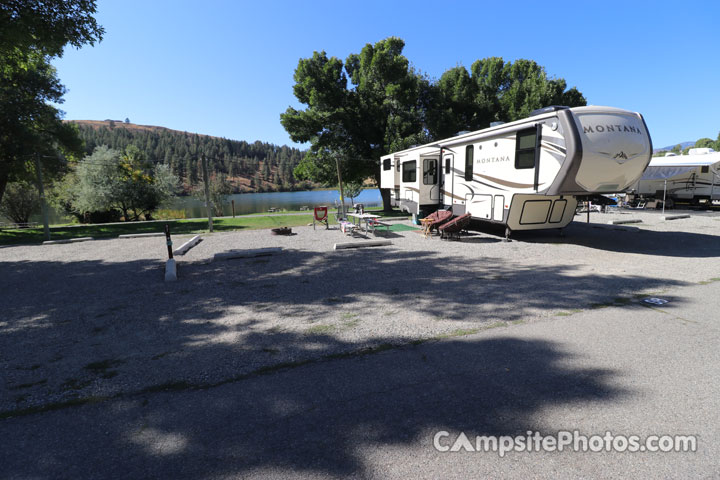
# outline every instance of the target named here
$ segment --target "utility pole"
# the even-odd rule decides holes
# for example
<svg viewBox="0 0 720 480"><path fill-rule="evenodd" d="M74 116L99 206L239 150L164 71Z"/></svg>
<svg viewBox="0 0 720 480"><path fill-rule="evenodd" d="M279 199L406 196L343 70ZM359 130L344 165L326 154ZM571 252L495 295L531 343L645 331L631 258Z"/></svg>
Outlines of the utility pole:
<svg viewBox="0 0 720 480"><path fill-rule="evenodd" d="M40 198L42 211L44 230L45 237L48 241L51 239L49 227L48 214L46 200L44 192L43 181L40 157L37 153L35 156L35 162L37 174L38 187Z"/></svg>
<svg viewBox="0 0 720 480"><path fill-rule="evenodd" d="M339 186L341 201L341 207L342 217L344 218L346 215L345 207L344 202L344 194L341 173L339 159L340 158L336 157L336 162L338 178Z"/></svg>
<svg viewBox="0 0 720 480"><path fill-rule="evenodd" d="M207 163L206 157L203 153L201 156L203 174L204 186L204 190L207 209L209 232L212 233L213 231L212 206L210 198L209 183L209 179Z"/></svg>

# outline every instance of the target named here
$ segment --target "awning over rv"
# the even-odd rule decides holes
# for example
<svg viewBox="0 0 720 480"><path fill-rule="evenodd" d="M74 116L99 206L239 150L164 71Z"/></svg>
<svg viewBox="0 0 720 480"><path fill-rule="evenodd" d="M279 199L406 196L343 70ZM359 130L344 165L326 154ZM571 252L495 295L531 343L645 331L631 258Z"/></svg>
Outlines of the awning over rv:
<svg viewBox="0 0 720 480"><path fill-rule="evenodd" d="M652 159L640 180L649 180L666 179L689 172L703 166L710 166L713 170L717 171L720 166L720 152L703 155L686 155L666 157L657 157Z"/></svg>

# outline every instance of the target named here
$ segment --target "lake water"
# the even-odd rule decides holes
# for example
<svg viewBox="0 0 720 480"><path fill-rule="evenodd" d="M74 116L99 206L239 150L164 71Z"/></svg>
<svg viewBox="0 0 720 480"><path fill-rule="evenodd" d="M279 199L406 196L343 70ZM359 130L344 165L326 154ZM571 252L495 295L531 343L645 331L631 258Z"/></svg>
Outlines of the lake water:
<svg viewBox="0 0 720 480"><path fill-rule="evenodd" d="M232 212L231 200L235 200L235 215L258 213L266 213L272 208L282 210L298 210L302 207L307 207L311 209L315 206L326 205L333 208L337 200L339 205L340 196L338 190L316 190L312 191L278 192L238 194L230 195L223 209L223 215L230 216ZM185 210L186 218L205 218L207 213L203 201L191 197L177 197L162 207L163 209L180 210ZM364 189L354 203L362 203L367 207L382 206L382 201L379 189ZM65 216L49 207L49 219L51 224L70 223L73 218ZM34 222L42 223L42 215L38 212L29 219ZM0 222L10 221L0 217ZM351 201L346 197L346 205Z"/></svg>
<svg viewBox="0 0 720 480"><path fill-rule="evenodd" d="M235 201L235 214L239 215L255 213L266 213L271 209L298 210L302 207L307 207L311 209L315 206L324 205L332 207L341 200L338 190L315 190L313 191L278 192L235 194L228 197L228 201L223 207L223 215L232 215L231 199ZM191 197L179 197L165 208L176 210L185 209L187 218L206 217L204 202ZM366 207L375 206L382 206L382 199L378 189L364 189L358 197L354 199L355 203L363 203ZM350 200L347 197L345 202L349 204Z"/></svg>

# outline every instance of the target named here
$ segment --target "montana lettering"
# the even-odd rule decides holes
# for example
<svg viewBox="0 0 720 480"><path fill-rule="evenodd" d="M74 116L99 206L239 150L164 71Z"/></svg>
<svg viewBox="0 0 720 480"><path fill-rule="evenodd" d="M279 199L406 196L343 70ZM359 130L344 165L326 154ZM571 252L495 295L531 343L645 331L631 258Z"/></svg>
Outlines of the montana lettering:
<svg viewBox="0 0 720 480"><path fill-rule="evenodd" d="M478 164L494 163L501 162L509 162L511 157L507 156L500 156L498 157L488 157L480 158L475 162Z"/></svg>
<svg viewBox="0 0 720 480"><path fill-rule="evenodd" d="M583 126L584 133L594 133L617 132L624 132L631 133L642 134L642 130L634 126L618 125L595 125L594 127L590 125L591 126Z"/></svg>

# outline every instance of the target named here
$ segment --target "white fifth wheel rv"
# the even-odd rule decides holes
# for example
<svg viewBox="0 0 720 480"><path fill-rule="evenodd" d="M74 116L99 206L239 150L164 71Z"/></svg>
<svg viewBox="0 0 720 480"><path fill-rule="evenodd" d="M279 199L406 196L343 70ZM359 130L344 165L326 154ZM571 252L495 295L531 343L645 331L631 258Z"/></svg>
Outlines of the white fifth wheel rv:
<svg viewBox="0 0 720 480"><path fill-rule="evenodd" d="M668 198L674 203L681 202L699 204L720 200L720 153L707 148L689 149L688 155L677 155L653 158L640 180L630 189L633 193L642 197L652 197L658 199Z"/></svg>
<svg viewBox="0 0 720 480"><path fill-rule="evenodd" d="M652 143L643 117L637 113L610 107L589 106L585 107L549 107L535 111L527 118L396 152L381 158L381 188L390 188L393 204L412 214L428 213L439 208L451 208L455 215L470 213L474 219L506 226L506 236L512 231L563 228L572 221L577 204L577 196L611 193L625 190L639 179L651 159Z"/></svg>

